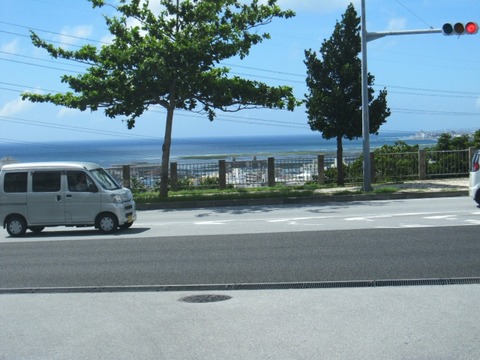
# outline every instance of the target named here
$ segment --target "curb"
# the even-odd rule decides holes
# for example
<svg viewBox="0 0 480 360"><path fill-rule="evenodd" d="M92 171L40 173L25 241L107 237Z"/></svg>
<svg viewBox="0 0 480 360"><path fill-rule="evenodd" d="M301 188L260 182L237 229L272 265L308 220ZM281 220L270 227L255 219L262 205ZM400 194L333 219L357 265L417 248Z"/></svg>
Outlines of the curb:
<svg viewBox="0 0 480 360"><path fill-rule="evenodd" d="M179 201L165 202L141 204L137 204L137 210L183 209L219 207L246 206L267 206L274 205L305 204L363 201L411 199L457 197L468 196L468 191L440 191L438 192L406 192L386 194L365 194L343 195L318 195L306 197L297 197L250 199L207 200L189 201Z"/></svg>
<svg viewBox="0 0 480 360"><path fill-rule="evenodd" d="M317 289L348 288L381 287L420 286L471 285L480 284L480 277L455 277L451 278L434 278L400 279L343 280L331 281L291 282L244 283L206 284L150 285L123 285L101 286L54 287L40 287L8 288L0 288L0 295L15 294L58 294L101 293L152 292L187 292L226 291L265 290Z"/></svg>

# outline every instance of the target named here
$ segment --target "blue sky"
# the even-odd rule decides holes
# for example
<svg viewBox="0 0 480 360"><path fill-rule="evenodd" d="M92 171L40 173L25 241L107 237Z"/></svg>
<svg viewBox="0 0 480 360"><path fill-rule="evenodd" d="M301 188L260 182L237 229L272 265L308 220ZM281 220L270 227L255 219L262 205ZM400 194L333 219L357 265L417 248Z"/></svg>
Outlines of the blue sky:
<svg viewBox="0 0 480 360"><path fill-rule="evenodd" d="M164 138L165 111L161 108L153 108L139 119L134 130L128 130L121 118L111 119L104 116L102 111L92 112L81 112L48 104L35 104L19 99L22 91L64 91L68 88L60 82L61 75L80 73L84 68L79 64L51 59L45 51L34 47L27 36L32 28L41 38L71 49L86 43L99 44L109 40L102 13L112 12L112 8L92 9L88 0L1 0L0 6L0 141L33 141L138 138ZM469 36L444 36L440 34L401 36L389 36L368 43L368 69L375 77L376 89L388 88L388 104L393 113L379 132L414 131L480 130L480 34ZM272 38L252 48L250 56L243 60L232 59L222 64L231 67L232 74L255 79L274 85L288 85L293 87L296 98L303 99L307 90L305 84L306 70L304 62L304 49L319 50L323 40L331 36L335 23L346 10L349 0L279 0L281 7L296 10L296 17L288 20L278 19L262 29L271 34ZM196 113L177 112L174 119L173 138L246 135L313 134L308 125L304 106L293 112L259 109L226 114L219 112L217 119L212 122ZM394 31L439 28L446 22L480 21L480 0L366 0L367 31ZM359 14L361 10L359 1L353 1Z"/></svg>

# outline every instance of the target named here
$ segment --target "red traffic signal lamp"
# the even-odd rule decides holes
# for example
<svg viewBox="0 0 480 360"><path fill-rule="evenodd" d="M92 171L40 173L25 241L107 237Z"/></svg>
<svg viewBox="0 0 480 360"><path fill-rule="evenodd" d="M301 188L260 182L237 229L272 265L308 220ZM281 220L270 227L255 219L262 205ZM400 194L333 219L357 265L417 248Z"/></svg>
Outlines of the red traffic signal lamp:
<svg viewBox="0 0 480 360"><path fill-rule="evenodd" d="M465 33L471 35L471 34L475 34L478 32L479 28L478 24L474 22L467 22L465 26Z"/></svg>
<svg viewBox="0 0 480 360"><path fill-rule="evenodd" d="M453 24L449 23L445 23L442 27L442 30L443 34L447 36L452 35L465 35L463 34L471 35L475 34L478 32L479 28L478 24L474 22L467 22L466 24L458 22Z"/></svg>

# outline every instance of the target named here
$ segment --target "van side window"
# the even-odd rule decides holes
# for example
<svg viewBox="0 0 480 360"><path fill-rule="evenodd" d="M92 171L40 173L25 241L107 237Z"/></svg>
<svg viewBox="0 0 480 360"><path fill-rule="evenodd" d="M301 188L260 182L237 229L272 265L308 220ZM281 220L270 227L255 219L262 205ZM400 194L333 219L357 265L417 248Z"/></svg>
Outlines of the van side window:
<svg viewBox="0 0 480 360"><path fill-rule="evenodd" d="M11 173L6 173L4 179L4 193L20 193L27 192L27 178L28 172L13 172Z"/></svg>
<svg viewBox="0 0 480 360"><path fill-rule="evenodd" d="M72 192L96 192L97 188L93 181L85 172L81 171L67 171L68 190Z"/></svg>
<svg viewBox="0 0 480 360"><path fill-rule="evenodd" d="M61 185L61 172L57 171L41 171L37 172L32 172L32 188L33 192L56 192L60 191Z"/></svg>

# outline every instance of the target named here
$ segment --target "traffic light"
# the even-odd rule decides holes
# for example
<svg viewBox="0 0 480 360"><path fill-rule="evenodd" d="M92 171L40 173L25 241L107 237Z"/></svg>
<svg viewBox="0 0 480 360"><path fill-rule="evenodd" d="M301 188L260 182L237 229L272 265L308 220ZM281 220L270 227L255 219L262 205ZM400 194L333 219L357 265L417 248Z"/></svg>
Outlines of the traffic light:
<svg viewBox="0 0 480 360"><path fill-rule="evenodd" d="M458 22L453 24L449 23L445 23L442 27L442 30L443 34L447 36L452 35L465 35L463 34L471 35L475 34L478 32L479 28L478 24L474 22L467 22L466 24Z"/></svg>
<svg viewBox="0 0 480 360"><path fill-rule="evenodd" d="M479 28L478 24L474 22L468 22L465 26L465 30L466 34L473 35L471 34L475 34L478 32Z"/></svg>

